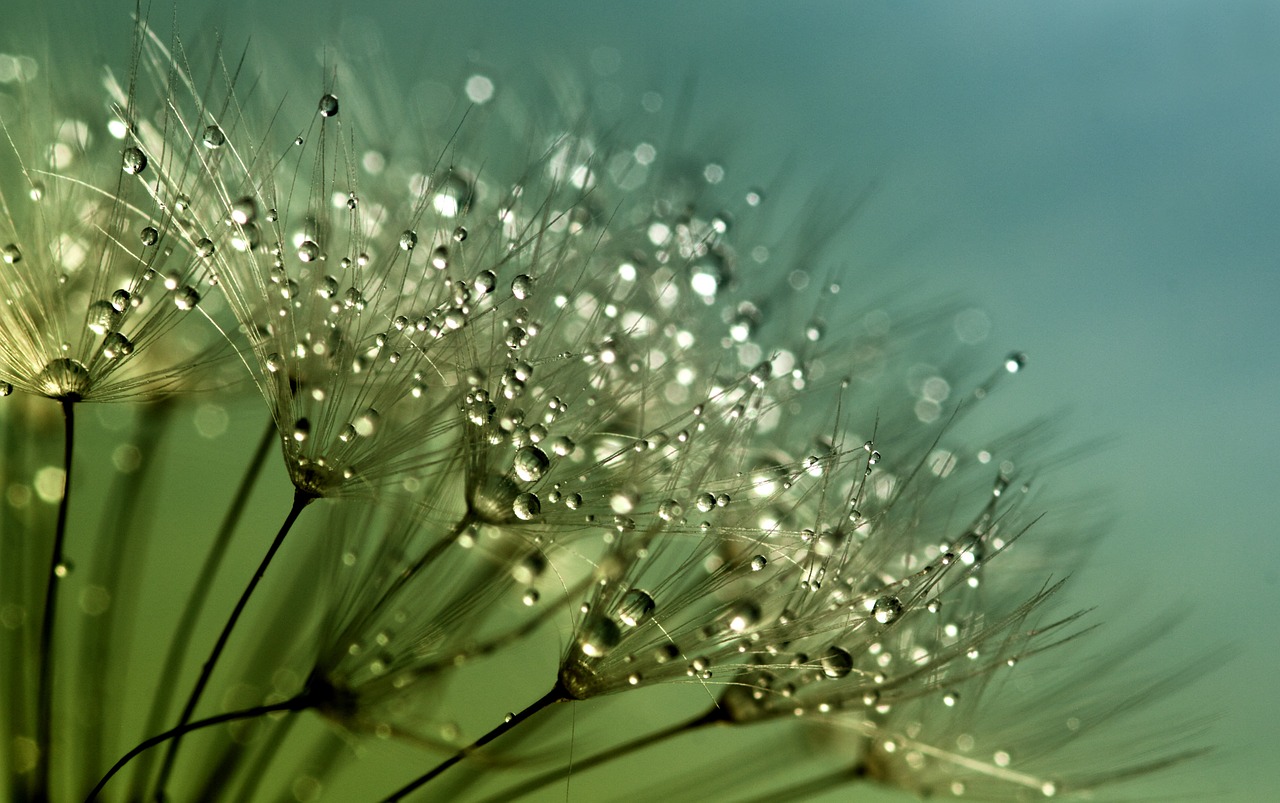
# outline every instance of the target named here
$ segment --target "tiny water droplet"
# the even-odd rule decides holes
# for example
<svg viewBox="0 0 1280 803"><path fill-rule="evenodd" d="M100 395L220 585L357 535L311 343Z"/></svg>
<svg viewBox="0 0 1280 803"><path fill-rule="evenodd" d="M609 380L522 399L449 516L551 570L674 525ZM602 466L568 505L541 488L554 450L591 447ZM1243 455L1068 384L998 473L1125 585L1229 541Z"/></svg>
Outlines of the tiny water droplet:
<svg viewBox="0 0 1280 803"><path fill-rule="evenodd" d="M612 620L601 617L592 617L585 626L579 640L579 647L582 653L588 657L593 658L603 657L621 641L621 634L618 627Z"/></svg>
<svg viewBox="0 0 1280 803"><path fill-rule="evenodd" d="M118 332L112 332L105 337L102 350L103 356L109 359L116 359L130 355L134 351L134 346L132 342L122 334Z"/></svg>
<svg viewBox="0 0 1280 803"><path fill-rule="evenodd" d="M847 651L837 646L830 646L821 659L821 665L824 676L835 679L846 677L853 669L853 658Z"/></svg>
<svg viewBox="0 0 1280 803"><path fill-rule="evenodd" d="M1008 373L1017 373L1027 366L1027 357L1025 353L1019 352L1013 352L1006 357L1004 365L1005 369Z"/></svg>
<svg viewBox="0 0 1280 803"><path fill-rule="evenodd" d="M16 244L11 243L4 246L0 251L0 256L6 264L14 265L22 260L22 252Z"/></svg>
<svg viewBox="0 0 1280 803"><path fill-rule="evenodd" d="M315 261L319 255L319 246L313 241L308 239L303 241L299 246L297 252L298 258L303 262L307 263Z"/></svg>
<svg viewBox="0 0 1280 803"><path fill-rule="evenodd" d="M756 555L751 559L750 566L752 571L759 571L764 569L767 564L767 559L762 555Z"/></svg>
<svg viewBox="0 0 1280 803"><path fill-rule="evenodd" d="M318 106L319 112L322 117L329 118L337 115L339 110L339 103L337 97L332 94L326 94L321 97Z"/></svg>
<svg viewBox="0 0 1280 803"><path fill-rule="evenodd" d="M401 250L408 251L412 250L416 245L418 241L416 233L410 230L406 230L400 235L399 242L399 246Z"/></svg>
<svg viewBox="0 0 1280 803"><path fill-rule="evenodd" d="M511 290L514 297L518 300L527 300L532 296L534 282L533 278L526 274L520 274L513 279L511 285Z"/></svg>
<svg viewBox="0 0 1280 803"><path fill-rule="evenodd" d="M158 231L155 227L147 226L140 230L140 238L143 245L149 247L156 245L158 241L159 235Z"/></svg>

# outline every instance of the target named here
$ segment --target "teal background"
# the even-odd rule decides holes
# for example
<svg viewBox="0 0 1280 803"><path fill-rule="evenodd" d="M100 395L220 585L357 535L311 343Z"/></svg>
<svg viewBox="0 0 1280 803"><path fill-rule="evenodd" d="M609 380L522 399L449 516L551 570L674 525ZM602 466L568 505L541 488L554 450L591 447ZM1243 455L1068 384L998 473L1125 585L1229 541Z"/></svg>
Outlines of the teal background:
<svg viewBox="0 0 1280 803"><path fill-rule="evenodd" d="M841 203L870 190L868 202L835 253L850 286L907 287L925 299L955 294L988 310L995 324L988 344L1029 353L1030 371L1002 391L998 404L1018 420L1041 411L1063 416L1066 439L1105 443L1058 474L1057 481L1092 488L1116 511L1114 530L1079 577L1073 594L1123 631L1174 605L1186 618L1159 650L1172 663L1201 658L1215 667L1187 696L1211 717L1216 753L1163 784L1141 787L1148 797L1258 801L1280 798L1280 773L1273 759L1280 699L1274 679L1280 618L1277 476L1280 304L1280 5L1271 2L877 3L650 2L646 3L290 3L277 4L181 3L176 16L189 41L223 30L232 44L249 35L258 50L282 43L305 58L324 41L380 42L389 74L413 73L436 59L473 62L503 89L503 74L566 68L593 84L617 83L624 98L654 88L671 101L690 80L694 89L690 126L736 179L767 186L784 177L770 203L799 203L812 191ZM68 25L90 23L102 58L121 65L129 49L129 3L115 3L65 18ZM155 6L152 17L167 25L168 7ZM17 13L48 13L4 0Z"/></svg>

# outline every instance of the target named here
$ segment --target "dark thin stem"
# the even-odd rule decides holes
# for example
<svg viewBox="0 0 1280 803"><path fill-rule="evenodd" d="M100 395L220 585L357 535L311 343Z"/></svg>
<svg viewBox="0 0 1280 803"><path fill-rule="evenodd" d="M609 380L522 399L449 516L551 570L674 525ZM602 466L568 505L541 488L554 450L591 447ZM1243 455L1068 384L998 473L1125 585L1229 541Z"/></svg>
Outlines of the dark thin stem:
<svg viewBox="0 0 1280 803"><path fill-rule="evenodd" d="M201 673L180 717L177 728L190 722L215 667L241 614L269 565L300 514L317 497L295 489L292 506L285 520L263 559L242 593L202 668ZM165 800L164 790L176 759L181 740L180 736L172 741L167 750L156 789L158 800Z"/></svg>
<svg viewBox="0 0 1280 803"><path fill-rule="evenodd" d="M570 763L508 788L481 801L481 803L497 803L519 799L577 772L583 772L638 751L657 743L710 725L725 724L730 722L724 709L717 705L691 719L634 739L582 760Z"/></svg>
<svg viewBox="0 0 1280 803"><path fill-rule="evenodd" d="M470 755L514 728L542 710L552 705L572 698L567 693L558 681L551 691L518 713L512 716L468 746L460 750L428 772L384 798L382 803L394 803L423 786Z"/></svg>
<svg viewBox="0 0 1280 803"><path fill-rule="evenodd" d="M143 732L155 732L161 727L169 710L181 668L187 657L197 621L201 615L229 545L278 432L274 420L270 420L242 478L186 603L169 645L159 677L160 679ZM128 799L138 799L142 796L139 785L146 781L154 754L146 759L142 768L134 774L133 785Z"/></svg>
<svg viewBox="0 0 1280 803"><path fill-rule="evenodd" d="M59 582L65 571L63 552L71 491L72 461L74 445L74 401L65 398L61 403L64 416L65 429L64 446L64 481L58 513L50 566L46 581L46 588L38 652L39 666L36 730L37 758L34 786L35 799L40 800L48 798L51 767L52 727L52 708L55 670L55 624Z"/></svg>
<svg viewBox="0 0 1280 803"><path fill-rule="evenodd" d="M176 739L189 732L227 722L253 718L277 712L295 712L305 710L313 705L314 700L310 693L305 692L293 698L279 703L263 705L226 713L183 724L145 740L136 746L118 760L102 777L90 792L86 799L86 803L96 800L108 782L135 757L154 746L171 739Z"/></svg>

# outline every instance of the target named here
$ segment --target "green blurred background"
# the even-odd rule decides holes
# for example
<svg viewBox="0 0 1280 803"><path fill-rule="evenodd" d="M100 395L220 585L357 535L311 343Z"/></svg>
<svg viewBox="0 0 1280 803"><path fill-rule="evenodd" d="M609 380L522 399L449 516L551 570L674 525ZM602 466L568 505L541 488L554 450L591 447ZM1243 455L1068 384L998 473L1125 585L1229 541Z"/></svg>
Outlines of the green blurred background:
<svg viewBox="0 0 1280 803"><path fill-rule="evenodd" d="M638 3L332 2L229 3L181 2L177 23L190 43L223 32L232 50L249 37L257 51L282 47L306 60L331 43L363 50L408 86L435 64L473 64L504 89L504 75L567 68L607 102L613 85L625 104L653 89L673 103L691 86L690 132L736 183L771 187L770 204L805 203L813 192L841 209L869 190L869 201L830 255L851 289L909 287L926 299L954 293L990 311L994 348L1025 350L1032 368L993 402L1017 421L1041 411L1063 415L1068 440L1105 439L1106 445L1057 475L1057 482L1104 489L1117 524L1075 586L1074 595L1123 629L1172 605L1188 611L1185 623L1161 649L1174 661L1202 657L1220 665L1190 695L1214 721L1215 754L1166 784L1142 788L1150 800L1218 790L1229 801L1280 800L1280 773L1273 756L1280 705L1275 677L1280 619L1277 473L1280 314L1280 5L1273 2L859 3L661 2ZM102 59L123 66L129 49L131 3L110 3L64 17L67 25L88 25ZM61 0L44 9L3 0L15 13L60 15L72 4ZM161 2L149 12L163 30L171 9ZM304 65L320 76L320 56Z"/></svg>

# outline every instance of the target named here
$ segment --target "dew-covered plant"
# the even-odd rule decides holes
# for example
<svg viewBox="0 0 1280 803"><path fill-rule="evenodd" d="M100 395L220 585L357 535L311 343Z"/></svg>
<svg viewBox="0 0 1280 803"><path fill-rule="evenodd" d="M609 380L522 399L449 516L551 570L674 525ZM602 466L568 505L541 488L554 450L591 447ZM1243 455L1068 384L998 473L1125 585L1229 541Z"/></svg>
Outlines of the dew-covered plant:
<svg viewBox="0 0 1280 803"><path fill-rule="evenodd" d="M698 159L649 112L607 127L581 102L477 74L455 76L453 114L415 115L411 104L381 105L372 78L330 53L316 85L273 95L271 76L220 48L201 57L139 21L130 63L81 99L51 92L59 66L15 50L0 55L0 386L2 401L0 784L12 800L395 799L634 798L627 760L703 732L721 736L721 761L751 761L743 734L765 733L777 756L805 755L719 787L718 799L803 797L849 784L986 799L1085 795L1179 761L1195 748L1148 735L1130 715L1152 699L1113 682L1127 661L1092 656L1094 619L1061 598L1101 515L1053 516L1057 501L1041 489L1056 457L1042 426L1013 426L1000 438L963 435L991 392L1027 364L1020 352L996 361L975 346L976 310L928 299L876 299L859 276L834 278L840 259L820 209L773 209L755 180L738 187L721 163ZM692 797L698 768L673 766L649 775ZM1176 673L1153 672L1145 685L1174 684Z"/></svg>

